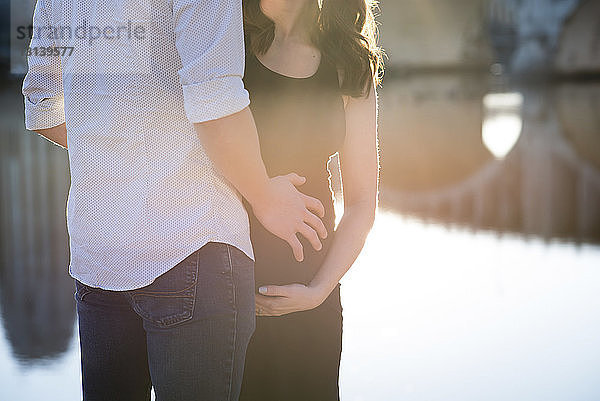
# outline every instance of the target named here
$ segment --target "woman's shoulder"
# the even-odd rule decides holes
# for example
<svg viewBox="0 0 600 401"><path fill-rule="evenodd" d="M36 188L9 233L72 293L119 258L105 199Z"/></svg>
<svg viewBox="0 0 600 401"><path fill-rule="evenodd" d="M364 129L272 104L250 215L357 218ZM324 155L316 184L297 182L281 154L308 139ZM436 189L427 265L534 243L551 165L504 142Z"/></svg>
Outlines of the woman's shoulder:
<svg viewBox="0 0 600 401"><path fill-rule="evenodd" d="M329 57L323 52L322 56L322 62L327 66L324 68L330 71L329 76L329 80L331 81L331 85L338 91L344 102L344 107L348 103L349 96L345 95L341 92L341 88L344 74L344 70L340 67Z"/></svg>

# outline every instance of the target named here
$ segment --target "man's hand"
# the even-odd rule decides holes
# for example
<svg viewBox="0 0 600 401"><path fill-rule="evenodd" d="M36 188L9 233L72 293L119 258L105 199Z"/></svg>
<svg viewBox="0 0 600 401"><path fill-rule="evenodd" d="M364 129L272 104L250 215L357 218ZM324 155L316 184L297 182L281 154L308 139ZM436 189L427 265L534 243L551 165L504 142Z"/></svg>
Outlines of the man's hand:
<svg viewBox="0 0 600 401"><path fill-rule="evenodd" d="M320 238L326 238L328 234L326 229L321 220L325 213L323 205L319 200L300 193L296 187L305 183L305 178L294 173L284 176L278 176L271 179L267 188L267 192L260 201L252 204L253 212L262 225L270 232L287 242L291 247L296 260L302 261L304 257L302 245L295 233L299 233L309 240L314 249L318 251L322 249Z"/></svg>
<svg viewBox="0 0 600 401"><path fill-rule="evenodd" d="M297 260L303 261L303 247L295 233L299 233L308 239L316 250L320 250L322 246L319 237L326 238L327 232L320 218L324 216L324 208L321 202L298 191L295 187L304 184L305 179L294 174L269 178L261 156L258 138L253 118L249 108L246 108L240 112L217 120L194 124L204 148L216 167L226 179L230 181L251 206L255 215L263 226L270 232L289 243Z"/></svg>
<svg viewBox="0 0 600 401"><path fill-rule="evenodd" d="M324 294L322 290L312 286L308 286L301 284L292 284L281 286L264 286L259 289L260 294L256 296L256 316L280 316L291 313L313 309L322 304L329 294Z"/></svg>

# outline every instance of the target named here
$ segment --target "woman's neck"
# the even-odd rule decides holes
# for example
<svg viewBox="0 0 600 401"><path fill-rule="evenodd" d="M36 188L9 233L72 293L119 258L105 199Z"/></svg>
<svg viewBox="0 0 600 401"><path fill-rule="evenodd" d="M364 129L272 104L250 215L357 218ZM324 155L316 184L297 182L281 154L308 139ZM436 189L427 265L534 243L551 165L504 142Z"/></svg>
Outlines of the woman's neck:
<svg viewBox="0 0 600 401"><path fill-rule="evenodd" d="M275 23L275 32L274 43L278 43L291 41L308 43L310 40L309 30L306 25L305 12L307 0L261 0L261 8L264 14Z"/></svg>

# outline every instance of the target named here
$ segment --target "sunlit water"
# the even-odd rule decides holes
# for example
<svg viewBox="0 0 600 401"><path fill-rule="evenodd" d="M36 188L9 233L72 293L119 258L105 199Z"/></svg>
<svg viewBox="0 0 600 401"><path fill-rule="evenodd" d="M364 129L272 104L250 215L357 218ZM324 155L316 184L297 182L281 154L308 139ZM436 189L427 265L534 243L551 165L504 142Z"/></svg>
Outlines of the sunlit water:
<svg viewBox="0 0 600 401"><path fill-rule="evenodd" d="M600 367L600 248L556 242L545 243L538 240L528 240L512 235L501 237L491 233L474 233L427 225L387 212L380 212L375 227L357 264L343 281L344 331L344 346L341 375L342 396L345 401L374 400L467 401L492 400L549 401L600 400L600 385L597 380Z"/></svg>
<svg viewBox="0 0 600 401"><path fill-rule="evenodd" d="M597 380L600 362L600 247L524 239L514 235L501 237L491 233L473 233L424 224L386 211L380 211L374 229L360 258L343 282L344 340L341 376L342 399L346 401L373 400L445 400L468 401L491 400L551 401L600 400L600 386ZM4 336L0 337L0 400L80 400L79 354L75 329L67 352L54 360L20 364L13 357Z"/></svg>
<svg viewBox="0 0 600 401"><path fill-rule="evenodd" d="M571 84L539 88L493 88L484 80L451 75L389 81L381 96L382 183L379 210L374 228L359 259L343 281L344 337L341 380L342 401L489 401L596 401L600 399L600 252L600 129L597 114L600 101L599 84ZM72 400L81 399L79 357L72 282L67 273L68 253L64 212L68 184L67 153L22 130L22 102L16 84L0 92L1 139L0 212L0 400ZM520 94L523 106L510 112L522 122L506 136L489 117L484 100L490 92ZM482 132L489 132L488 140L482 139Z"/></svg>

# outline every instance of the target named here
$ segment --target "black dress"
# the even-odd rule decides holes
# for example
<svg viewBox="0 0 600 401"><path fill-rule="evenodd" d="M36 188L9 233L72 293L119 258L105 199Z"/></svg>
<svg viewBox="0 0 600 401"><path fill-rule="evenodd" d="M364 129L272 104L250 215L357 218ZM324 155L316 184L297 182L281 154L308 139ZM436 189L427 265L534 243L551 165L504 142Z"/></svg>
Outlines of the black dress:
<svg viewBox="0 0 600 401"><path fill-rule="evenodd" d="M244 80L251 97L251 107L259 134L262 156L270 177L294 172L307 178L307 182L299 188L303 193L319 199L325 207L324 223L329 233L320 252L315 251L307 240L299 236L304 248L304 262L296 262L288 244L265 230L252 213L251 207L246 203L250 219L251 238L254 248L256 286L271 284L309 283L321 266L334 237L335 214L327 164L329 157L340 149L345 136L345 113L336 68L323 56L317 72L309 78L292 78L276 73L265 66L248 50ZM339 400L338 377L342 339L342 311L339 284L324 303L313 310L293 313L279 317L257 317L257 326L248 348L241 397L241 401L300 401Z"/></svg>

